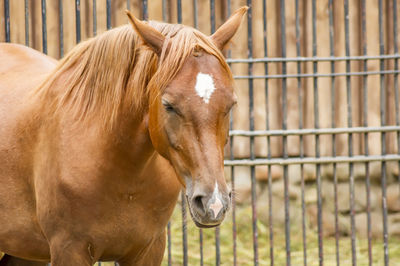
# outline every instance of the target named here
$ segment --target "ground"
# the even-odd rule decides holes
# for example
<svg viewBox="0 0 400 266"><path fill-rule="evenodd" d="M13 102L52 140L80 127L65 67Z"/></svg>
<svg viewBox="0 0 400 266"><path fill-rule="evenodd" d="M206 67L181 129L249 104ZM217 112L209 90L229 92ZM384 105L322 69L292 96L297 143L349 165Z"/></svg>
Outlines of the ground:
<svg viewBox="0 0 400 266"><path fill-rule="evenodd" d="M253 265L252 227L251 218L251 207L239 208L236 213L237 235L237 265ZM183 258L181 217L180 206L177 206L171 221L172 241L172 265L182 265ZM233 265L232 216L228 214L220 230L220 239L221 265ZM188 226L187 224L188 235L189 265L200 265L200 256L199 231L188 216ZM268 226L259 221L258 228L259 261L260 265L269 265L270 263ZM292 265L303 265L303 250L302 233L301 228L291 228L291 261ZM203 243L204 265L215 265L215 229L203 229ZM286 265L285 236L282 228L274 228L274 255L275 265ZM307 265L318 265L318 241L317 232L307 229ZM336 265L336 251L335 238L330 237L323 240L324 260L324 266ZM339 251L341 265L351 265L351 242L349 237L341 237L339 241L340 250ZM368 243L366 237L360 237L356 239L357 247L357 259L358 265L368 265ZM400 265L400 238L391 238L389 242L389 251L390 265ZM382 239L375 239L372 243L372 255L374 265L382 265L384 264ZM166 249L163 265L167 265L167 251ZM114 265L111 263L102 263L101 266L109 266Z"/></svg>

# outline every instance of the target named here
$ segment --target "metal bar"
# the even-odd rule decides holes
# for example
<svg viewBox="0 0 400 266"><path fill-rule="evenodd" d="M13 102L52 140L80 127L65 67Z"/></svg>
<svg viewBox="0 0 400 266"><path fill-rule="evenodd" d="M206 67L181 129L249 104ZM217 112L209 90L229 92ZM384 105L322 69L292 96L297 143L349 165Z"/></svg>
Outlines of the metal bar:
<svg viewBox="0 0 400 266"><path fill-rule="evenodd" d="M97 34L97 5L96 0L93 0L93 8L92 12L93 16L93 36L96 36Z"/></svg>
<svg viewBox="0 0 400 266"><path fill-rule="evenodd" d="M185 192L183 189L181 192L181 197L182 217L182 236L183 256L183 265L187 266L188 264L188 249L187 230L187 216L186 205Z"/></svg>
<svg viewBox="0 0 400 266"><path fill-rule="evenodd" d="M292 62L310 62L339 61L354 61L375 60L379 60L386 59L384 60L395 59L400 59L400 54L394 53L395 54L380 55L376 55L368 56L370 55L354 56L348 56L350 57L342 56L318 57L314 56L310 57L289 57L285 58L277 57L252 58L234 59L227 59L228 63L269 63Z"/></svg>
<svg viewBox="0 0 400 266"><path fill-rule="evenodd" d="M76 43L79 43L81 40L81 25L80 8L80 0L76 0L75 3L75 12L76 30Z"/></svg>
<svg viewBox="0 0 400 266"><path fill-rule="evenodd" d="M335 247L336 265L339 266L340 264L339 236L338 208L337 185L338 182L337 177L337 166L335 162L333 165L333 172L334 194L334 205L335 227ZM330 52L330 56L333 57L334 55L334 33L333 10L333 0L329 0L329 30ZM336 103L335 96L336 98L335 87L335 77L331 77L331 127L336 129L336 121L335 123L336 115L335 107ZM336 158L336 135L332 133L332 156ZM335 62L331 60L331 73L335 73Z"/></svg>
<svg viewBox="0 0 400 266"><path fill-rule="evenodd" d="M258 265L258 236L257 223L256 200L256 190L255 167L253 166L250 167L251 177L251 195L252 217L252 229L253 243L253 259L254 265ZM252 25L252 0L247 0L247 5L249 8L247 15L248 22L247 25L247 32L248 40L247 44L248 52L248 57L252 59L253 53L253 48ZM253 80L249 79L248 81L249 91L249 128L251 131L254 130L254 112ZM250 158L251 160L255 159L254 148L254 138L250 136ZM251 76L253 75L253 64L249 62L248 67L248 75Z"/></svg>
<svg viewBox="0 0 400 266"><path fill-rule="evenodd" d="M143 20L148 20L148 1L146 0L142 0L142 8L143 14L142 16Z"/></svg>
<svg viewBox="0 0 400 266"><path fill-rule="evenodd" d="M381 177L382 195L382 201L383 223L383 238L384 258L385 266L389 265L388 235L387 214L386 189L386 184L387 180L386 173L386 164L383 160L381 170L382 179ZM386 98L385 77L382 73L380 76L380 108L381 126L384 126L386 123ZM379 29L379 37L380 55L384 54L384 45L383 34L384 34L382 17L383 9L382 4L383 6L382 0L379 0L379 15L378 19ZM381 132L381 143L382 155L386 155L386 136L385 132ZM384 61L380 59L380 70L384 70Z"/></svg>
<svg viewBox="0 0 400 266"><path fill-rule="evenodd" d="M284 164L283 170L284 192L284 196L285 202L284 206L285 218L285 237L286 259L286 265L291 265L290 235L290 214L289 197L288 166ZM280 31L281 41L281 54L282 58L286 58L286 29L285 6L285 0L281 0L280 3L281 33ZM284 77L282 80L282 129L285 130L287 129L287 79ZM288 158L287 143L287 136L283 136L283 158L286 159ZM287 68L286 62L282 62L282 74L286 76L287 72L286 68Z"/></svg>
<svg viewBox="0 0 400 266"><path fill-rule="evenodd" d="M350 176L349 181L350 205L350 211L351 233L351 238L352 260L352 265L354 266L357 264L356 249L356 229L355 225L354 194L354 174L353 165L350 161L349 166L349 172ZM345 42L345 52L346 56L350 56L349 31L349 13L348 0L344 0L344 4ZM351 83L350 76L346 76L346 81L347 103L347 118L348 128L352 127L352 102ZM348 153L349 157L353 157L353 137L352 133L348 133ZM346 61L346 73L351 71L350 61Z"/></svg>
<svg viewBox="0 0 400 266"><path fill-rule="evenodd" d="M232 231L233 247L232 245L233 251L233 265L236 266L237 264L237 237L236 216L236 203L234 194L235 192L235 176L234 165L232 165L231 168L231 178L232 198L231 197L232 205ZM234 160L233 145L234 140L232 135L230 138L230 160ZM233 126L233 115L231 115L230 122L230 128L234 127Z"/></svg>
<svg viewBox="0 0 400 266"><path fill-rule="evenodd" d="M167 16L166 12L167 8L167 0L162 0L162 17L164 22L167 22Z"/></svg>
<svg viewBox="0 0 400 266"><path fill-rule="evenodd" d="M293 74L289 74L285 75L281 74L271 75L239 75L233 77L236 79L268 79L297 78L301 77L302 78L313 78L324 77L355 76L369 76L373 75L394 74L399 74L400 72L399 70L383 70L379 71L375 71L359 72L337 73L311 73Z"/></svg>
<svg viewBox="0 0 400 266"><path fill-rule="evenodd" d="M42 22L42 39L43 53L47 54L47 30L46 7L46 0L42 0L41 3Z"/></svg>
<svg viewBox="0 0 400 266"><path fill-rule="evenodd" d="M112 25L111 27L111 0L106 0L106 18L107 30L111 29Z"/></svg>
<svg viewBox="0 0 400 266"><path fill-rule="evenodd" d="M231 168L231 186L232 192L231 196L232 212L232 244L233 262L233 266L237 266L237 238L236 215L236 211L235 188L235 169L233 165L229 168ZM233 148L234 140L233 136L230 136L230 157L229 155L230 160L234 160L234 152ZM231 1L227 0L227 18L230 17L231 11ZM232 129L233 131L233 124L234 120L233 116L233 112L231 110L229 126L231 132ZM228 59L231 57L231 51L229 48L227 55ZM196 10L195 17L196 23L197 21L197 12ZM197 0L194 0L195 3L197 8Z"/></svg>
<svg viewBox="0 0 400 266"><path fill-rule="evenodd" d="M177 16L178 24L181 24L182 22L182 5L181 0L177 0Z"/></svg>
<svg viewBox="0 0 400 266"><path fill-rule="evenodd" d="M237 241L236 212L236 203L235 198L236 197L232 196L232 228L233 248L233 265L236 266L237 264ZM231 169L231 183L233 194L231 195L234 195L235 189L235 174L234 167L232 164ZM231 155L231 160L234 160L233 151ZM231 140L233 144L233 137L231 137Z"/></svg>
<svg viewBox="0 0 400 266"><path fill-rule="evenodd" d="M224 160L224 166L231 166L233 165L238 166L246 166L269 165L282 165L305 164L318 164L341 163L363 163L367 162L390 161L400 161L400 155L394 154L388 154L386 155L374 155L364 156L362 155L349 157L347 156L341 156L331 157L327 156L321 157L308 157L302 158L290 157L287 159L272 158L270 159L251 159L229 160Z"/></svg>
<svg viewBox="0 0 400 266"><path fill-rule="evenodd" d="M367 229L368 251L368 256L369 266L373 265L372 264L372 246L371 215L370 190L370 185L369 162L365 162L366 180L366 198L367 222ZM362 43L363 55L367 55L367 47L366 14L366 4L365 0L361 0L361 14L362 22L361 20L362 32ZM366 127L368 126L368 83L367 76L364 76L363 79L363 126ZM367 156L369 155L368 140L368 134L369 133L365 132L364 137L364 155ZM367 60L363 60L363 71L367 71L368 67Z"/></svg>
<svg viewBox="0 0 400 266"><path fill-rule="evenodd" d="M168 257L168 265L171 266L172 264L172 252L171 235L171 223L169 220L167 227L167 241Z"/></svg>
<svg viewBox="0 0 400 266"><path fill-rule="evenodd" d="M268 179L268 213L269 241L270 265L273 266L274 264L274 239L272 207L272 184L271 165L269 165L268 168L267 181ZM267 40L268 32L266 15L267 13L267 5L266 1L263 1L263 26L264 34L263 38L264 46L264 56L268 58L268 44ZM269 130L270 125L269 120L269 88L268 79L265 79L265 91L266 125L266 130ZM269 160L271 157L271 145L270 136L267 136L268 158ZM268 75L269 70L268 67L268 62L264 62L265 75Z"/></svg>
<svg viewBox="0 0 400 266"><path fill-rule="evenodd" d="M29 46L29 4L28 0L25 0L24 6L25 24L25 45L28 46Z"/></svg>
<svg viewBox="0 0 400 266"><path fill-rule="evenodd" d="M210 0L210 15L211 33L212 35L215 31L216 26L215 25L215 0Z"/></svg>
<svg viewBox="0 0 400 266"><path fill-rule="evenodd" d="M216 258L215 265L219 266L221 262L220 253L220 228L219 226L215 228L215 244L216 254Z"/></svg>
<svg viewBox="0 0 400 266"><path fill-rule="evenodd" d="M316 164L316 176L317 198L317 213L318 235L318 251L319 265L323 265L323 235L322 212L322 206L321 183L320 164ZM313 104L314 108L314 127L318 129L319 127L319 116L318 93L318 82L317 77L314 77L313 82L313 90L314 94L313 96L314 100ZM315 57L317 54L317 49L316 26L316 4L315 0L313 0L312 3L312 55ZM317 158L321 157L320 156L319 135L315 135L315 153ZM314 74L318 72L318 62L313 62L313 72Z"/></svg>
<svg viewBox="0 0 400 266"><path fill-rule="evenodd" d="M198 5L197 0L193 0L193 5L194 21L194 28L198 29Z"/></svg>
<svg viewBox="0 0 400 266"><path fill-rule="evenodd" d="M199 236L200 252L200 265L203 266L204 264L203 248L203 232L201 228L199 228Z"/></svg>
<svg viewBox="0 0 400 266"><path fill-rule="evenodd" d="M4 5L5 23L5 34L6 42L10 42L10 13L9 8L10 10L9 4L9 0L4 0Z"/></svg>
<svg viewBox="0 0 400 266"><path fill-rule="evenodd" d="M63 1L61 0L59 0L59 55L61 59L64 55L64 37L63 20Z"/></svg>
<svg viewBox="0 0 400 266"><path fill-rule="evenodd" d="M300 165L301 187L301 197L302 219L302 233L303 255L303 265L306 266L307 264L307 250L306 227L306 219L305 190L304 169L304 165L302 164ZM295 12L296 34L296 54L299 58L301 55L300 33L299 10L299 1L297 0L295 2ZM298 92L299 120L299 129L303 129L303 110L302 106L303 100L303 91L301 83L301 78L298 78L297 81ZM300 158L304 158L304 144L303 135L299 135L300 153ZM301 72L301 62L297 62L297 73L300 74Z"/></svg>
<svg viewBox="0 0 400 266"><path fill-rule="evenodd" d="M393 0L393 24L394 48L394 52L398 53L398 40L397 33L398 35L397 24L397 1ZM396 123L396 125L400 125L400 121L399 98L399 93L398 76L399 75L395 74L394 79L395 101ZM397 151L400 156L400 132L397 132ZM398 59L394 59L394 66L395 70L398 70ZM398 175L399 193L399 199L398 199L400 202L400 175ZM399 160L398 166L399 172L400 170L400 162Z"/></svg>
<svg viewBox="0 0 400 266"><path fill-rule="evenodd" d="M131 4L130 0L127 0L126 2L126 6L127 10L129 10L130 12L131 8Z"/></svg>
<svg viewBox="0 0 400 266"><path fill-rule="evenodd" d="M278 136L301 135L314 135L337 134L360 133L387 132L400 132L400 126L380 126L376 127L362 127L340 128L314 128L298 129L276 130L256 130L252 131L240 130L233 130L228 133L232 136Z"/></svg>
<svg viewBox="0 0 400 266"><path fill-rule="evenodd" d="M231 167L231 183L232 195L231 199L232 203L232 229L233 247L232 245L233 251L233 265L236 266L237 264L237 239L236 218L236 210L235 191L235 169L233 164ZM233 148L234 140L233 136L230 136L230 160L234 160L234 155ZM233 113L231 113L230 118L230 129L234 128L233 127Z"/></svg>

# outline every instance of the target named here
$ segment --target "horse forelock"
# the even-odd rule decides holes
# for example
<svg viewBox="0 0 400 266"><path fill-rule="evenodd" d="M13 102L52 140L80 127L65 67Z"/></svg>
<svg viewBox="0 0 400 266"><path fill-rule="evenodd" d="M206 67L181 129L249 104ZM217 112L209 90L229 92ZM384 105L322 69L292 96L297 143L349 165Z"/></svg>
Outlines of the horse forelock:
<svg viewBox="0 0 400 266"><path fill-rule="evenodd" d="M222 54L214 44L202 33L192 28L177 24L170 24L155 22L148 23L166 36L166 41L160 58L149 48L145 45L131 27L127 25L111 30L78 45L60 61L57 67L49 76L45 82L33 92L43 100L49 115L71 113L77 122L89 121L96 121L106 128L110 129L114 127L122 113L126 114L133 113L138 116L142 115L148 110L149 102L159 96L165 88L173 79L182 67L186 59L197 49L202 49L207 53L215 56L226 70L227 75L231 78L231 74Z"/></svg>
<svg viewBox="0 0 400 266"><path fill-rule="evenodd" d="M160 31L167 37L165 42L157 71L150 82L148 88L150 94L153 95L153 99L162 94L167 85L173 80L180 70L188 57L200 49L207 53L216 57L226 71L226 73L231 80L232 78L229 67L225 61L224 57L220 51L211 41L207 36L195 29L177 24L178 25L164 24L161 25L169 25L168 32ZM194 80L197 77L193 77Z"/></svg>

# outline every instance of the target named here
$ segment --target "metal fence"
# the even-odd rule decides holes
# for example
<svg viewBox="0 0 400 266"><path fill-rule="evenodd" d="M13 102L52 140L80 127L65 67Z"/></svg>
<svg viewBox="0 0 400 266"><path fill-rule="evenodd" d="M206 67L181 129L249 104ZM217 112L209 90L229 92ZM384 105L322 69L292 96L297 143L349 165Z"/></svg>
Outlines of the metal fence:
<svg viewBox="0 0 400 266"><path fill-rule="evenodd" d="M386 163L390 161L400 162L400 129L398 76L399 72L398 63L400 56L398 52L397 28L398 6L397 0L392 1L393 17L394 54L385 53L382 21L383 1L379 0L379 40L380 54L375 56L367 55L366 41L362 45L363 54L355 56L350 54L349 22L349 2L344 0L345 56L335 56L334 50L333 15L332 6L334 0L330 0L328 5L330 48L330 57L317 57L318 39L316 35L316 0L312 0L312 57L301 57L300 41L296 42L297 57L286 57L286 34L281 34L281 57L268 57L267 40L267 15L268 1L263 1L263 36L264 58L253 58L252 11L252 1L248 0L247 4L250 8L247 15L247 36L248 58L231 59L231 51L227 52L229 64L248 64L248 75L235 75L235 79L248 79L249 99L249 130L230 130L230 151L224 165L231 170L231 186L235 190L235 169L239 166L248 166L250 170L251 188L251 219L252 237L247 249L252 249L253 264L258 266L260 253L269 253L269 265L275 264L277 245L275 241L276 234L272 220L272 178L268 176L268 233L268 249L259 250L259 231L256 194L257 181L254 167L267 164L270 174L272 165L279 165L283 167L285 223L284 223L286 264L291 266L293 256L291 248L291 225L288 166L293 165L300 165L301 177L301 213L302 257L303 265L316 264L310 260L307 238L304 165L311 164L316 165L316 184L318 225L317 229L318 263L324 265L323 208L321 192L321 164L333 164L333 176L335 200L335 263L339 265L342 252L339 235L336 167L340 162L349 164L350 214L351 233L349 239L351 243L351 264L357 265L357 242L355 216L354 163L364 163L366 171L365 188L367 192L367 217L368 265L373 263L371 228L376 223L382 223L383 229L381 249L383 249L384 265L394 265L395 261L390 261L386 190L387 182ZM347 105L347 127L337 127L333 118L331 128L320 128L319 119L315 119L313 128L304 128L303 121L304 109L299 103L299 122L298 129L287 129L287 79L297 79L299 93L298 102L302 103L301 82L304 78L312 79L314 99L313 103L314 117L318 118L320 107L317 99L320 91L318 84L318 78L331 78L332 111L335 115L335 77L346 77ZM268 104L269 90L268 79L281 79L282 130L270 130L270 120L266 118L266 130L255 130L254 121L254 79L265 79L265 97ZM172 252L173 246L172 242L171 223L167 226L167 247L165 263L169 265L176 264L189 265L188 241L199 241L199 249L200 265L204 264L203 237L204 231L199 229L198 239L188 239L186 205L184 196L181 200L182 212L182 262L174 257ZM372 221L370 214L370 191L369 166L371 162L381 162L382 221ZM378 74L380 82L380 100L380 114L381 126L368 126L368 115L366 78ZM363 113L363 126L353 127L352 116L352 95L351 80L352 76L361 76L364 80L362 89ZM394 77L395 105L396 125L387 125L385 79L390 75ZM236 206L234 198L231 215L232 223L230 244L233 265L241 265L238 261L237 245L238 231ZM243 159L235 159L233 152L234 136L248 137L250 141L250 157ZM369 133L381 133L381 155L370 155L368 151L368 137ZM348 156L336 156L335 141L338 134L348 134ZM320 156L320 138L323 134L332 136L333 156ZM268 149L268 156L264 158L255 158L255 137L263 137L267 139ZM171 1L162 0L163 19L166 19L166 10L176 8L178 24L182 22L182 1L178 0L172 6ZM43 53L47 53L46 0L41 0L42 40ZM298 136L300 141L300 157L289 157L287 140L289 136ZM398 154L387 154L385 137L388 132L395 132L397 137ZM270 148L271 137L282 137L282 158L272 158ZM81 42L81 1L75 0L76 41ZM310 135L315 138L315 157L307 157L304 153L304 137ZM354 155L352 142L354 134L360 134L364 139L364 155ZM4 0L5 40L10 43L10 23L9 0ZM63 19L63 1L59 0L59 8L60 56L64 54L63 40L64 36ZM220 228L215 228L215 264L219 265L224 263L220 250ZM20 30L25 29L25 42L29 45L29 14L28 9L29 1L25 0L25 25L21 25ZM366 33L366 0L360 0L362 35ZM211 33L216 30L215 13L215 0L209 0ZM281 32L286 32L285 7L285 0L280 0ZM299 12L299 1L295 0L296 39L300 39ZM331 73L318 73L318 62L330 62ZM380 71L368 71L368 60L380 60ZM106 0L107 20L107 29L111 29L111 0ZM97 34L96 0L93 0L93 35ZM264 64L265 75L253 75L253 65ZM197 1L193 0L194 24L197 28L199 14ZM335 72L335 62L345 62L347 70L343 73ZM269 67L273 64L281 64L281 74L269 74ZM142 0L142 19L148 19L148 1ZM301 65L304 61L312 63L312 73L303 73ZM297 63L297 74L287 74L287 63ZM350 66L353 61L362 64L362 72L352 72ZM394 69L385 69L385 60L394 60ZM230 16L232 1L226 0L227 11L225 15ZM127 9L131 7L130 0L127 0ZM231 129L235 118L231 117Z"/></svg>

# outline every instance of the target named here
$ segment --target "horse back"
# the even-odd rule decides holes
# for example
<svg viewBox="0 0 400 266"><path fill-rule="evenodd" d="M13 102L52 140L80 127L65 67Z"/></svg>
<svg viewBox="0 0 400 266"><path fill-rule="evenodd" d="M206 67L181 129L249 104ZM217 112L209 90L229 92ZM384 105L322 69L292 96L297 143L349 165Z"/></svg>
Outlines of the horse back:
<svg viewBox="0 0 400 266"><path fill-rule="evenodd" d="M6 72L15 71L26 71L43 72L45 73L52 70L58 61L50 57L31 48L22 45L9 43L0 43L0 56L2 59L0 62L0 72L3 76Z"/></svg>

